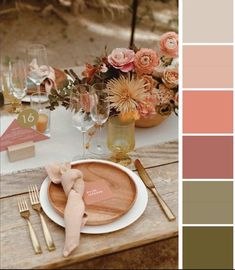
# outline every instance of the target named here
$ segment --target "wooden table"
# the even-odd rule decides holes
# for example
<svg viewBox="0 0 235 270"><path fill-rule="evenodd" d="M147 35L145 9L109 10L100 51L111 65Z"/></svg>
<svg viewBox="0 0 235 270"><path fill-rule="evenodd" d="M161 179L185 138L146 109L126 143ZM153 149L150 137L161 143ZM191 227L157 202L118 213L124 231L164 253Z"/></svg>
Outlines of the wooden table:
<svg viewBox="0 0 235 270"><path fill-rule="evenodd" d="M125 250L172 237L177 236L178 232L177 228L178 220L171 222L167 220L154 196L149 192L149 200L148 205L143 215L133 224L119 231L107 234L99 235L92 235L82 234L81 238L80 245L76 251L66 258L62 257L62 252L64 241L64 229L55 224L46 217L47 222L57 247L56 251L50 252L46 249L46 245L44 240L39 218L35 212L31 209L31 220L40 240L43 251L42 255L35 255L29 237L26 222L19 216L17 205L17 197L21 194L27 194L27 186L31 183L35 183L39 186L46 176L44 168L27 170L12 174L1 176L1 190L0 194L1 206L0 217L1 215L1 259L0 264L1 268L39 268L43 269L50 268L56 268L84 261L93 258ZM177 141L171 141L160 145L144 147L137 150L132 154L133 158L140 158L162 196L175 214L177 217L177 212L178 198L177 194L178 180L178 145ZM132 164L130 169L134 169Z"/></svg>

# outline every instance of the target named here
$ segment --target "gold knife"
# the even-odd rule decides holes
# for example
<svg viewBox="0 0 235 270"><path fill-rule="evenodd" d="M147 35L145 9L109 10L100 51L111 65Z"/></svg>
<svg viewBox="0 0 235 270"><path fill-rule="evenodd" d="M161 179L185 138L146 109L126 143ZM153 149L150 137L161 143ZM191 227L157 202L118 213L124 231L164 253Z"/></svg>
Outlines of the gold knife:
<svg viewBox="0 0 235 270"><path fill-rule="evenodd" d="M158 192L152 181L150 177L141 163L139 159L136 159L134 163L137 170L142 180L148 189L151 190L151 191L157 199L159 203L165 214L169 220L170 221L172 221L176 219L175 215L173 214L171 210Z"/></svg>

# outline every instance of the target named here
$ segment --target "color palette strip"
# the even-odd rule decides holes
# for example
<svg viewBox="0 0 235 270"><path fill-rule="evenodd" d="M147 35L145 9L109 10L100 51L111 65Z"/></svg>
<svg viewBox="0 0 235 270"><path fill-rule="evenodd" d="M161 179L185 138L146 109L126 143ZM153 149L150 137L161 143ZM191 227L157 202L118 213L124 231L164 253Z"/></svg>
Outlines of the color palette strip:
<svg viewBox="0 0 235 270"><path fill-rule="evenodd" d="M234 72L233 63L234 55L233 18L234 0L182 0L180 7L182 32L180 36L182 40L182 67L181 86L183 90L181 94L182 110L180 115L181 121L181 156L182 166L180 174L182 178L180 185L182 203L181 208L182 212L180 234L182 251L179 265L179 269L233 269L234 262L233 257L234 205L234 184L233 180L234 176L233 168L234 160L234 119L233 115L234 99Z"/></svg>

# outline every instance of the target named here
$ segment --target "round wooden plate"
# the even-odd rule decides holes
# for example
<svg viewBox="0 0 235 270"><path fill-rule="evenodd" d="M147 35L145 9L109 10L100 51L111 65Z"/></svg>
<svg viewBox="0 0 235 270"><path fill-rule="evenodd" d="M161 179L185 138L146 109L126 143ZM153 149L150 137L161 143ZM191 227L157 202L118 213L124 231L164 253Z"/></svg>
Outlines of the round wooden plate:
<svg viewBox="0 0 235 270"><path fill-rule="evenodd" d="M95 161L91 161L93 162L88 162L75 164L71 167L81 170L84 176L85 185L100 185L108 191L109 198L102 197L104 198L99 201L97 201L87 204L85 199L85 210L88 215L87 225L102 225L110 223L119 218L123 215L131 208L135 201L137 193L136 185L130 176L125 172L119 168L108 163ZM64 215L64 210L66 203L66 197L64 193L63 189L61 185L56 185L51 182L48 188L48 197L51 204L54 209L58 213L62 216Z"/></svg>

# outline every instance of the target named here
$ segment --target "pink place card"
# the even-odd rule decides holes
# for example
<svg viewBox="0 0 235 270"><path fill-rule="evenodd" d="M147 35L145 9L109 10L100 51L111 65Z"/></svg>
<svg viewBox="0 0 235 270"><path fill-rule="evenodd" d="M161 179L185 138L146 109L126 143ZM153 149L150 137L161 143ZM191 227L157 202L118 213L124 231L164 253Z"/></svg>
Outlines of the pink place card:
<svg viewBox="0 0 235 270"><path fill-rule="evenodd" d="M20 127L16 120L14 120L7 129L4 133L0 138L0 152L3 151L7 150L8 145L9 146L18 144L23 143L29 141L33 141L35 142L45 140L50 138L38 132L31 128L24 128Z"/></svg>
<svg viewBox="0 0 235 270"><path fill-rule="evenodd" d="M95 181L91 182L85 182L85 186L84 199L86 205L87 203L87 205L102 201L112 198L114 196L113 193L105 181Z"/></svg>

